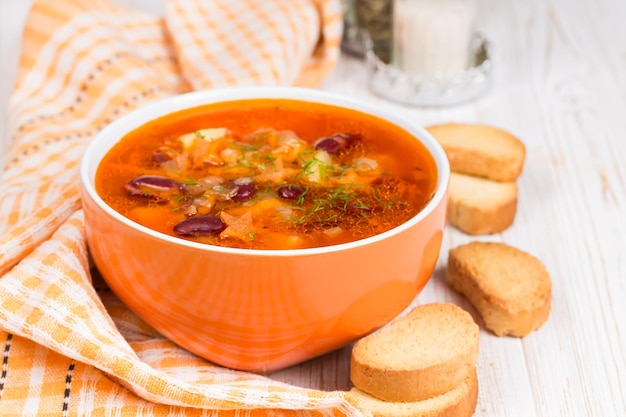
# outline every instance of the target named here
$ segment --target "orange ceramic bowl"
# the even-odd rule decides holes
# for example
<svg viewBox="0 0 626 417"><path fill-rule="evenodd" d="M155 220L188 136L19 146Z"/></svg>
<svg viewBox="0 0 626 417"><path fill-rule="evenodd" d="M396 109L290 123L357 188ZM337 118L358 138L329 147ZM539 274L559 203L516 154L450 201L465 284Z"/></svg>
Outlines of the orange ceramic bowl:
<svg viewBox="0 0 626 417"><path fill-rule="evenodd" d="M88 244L96 266L110 287L128 307L172 341L213 363L232 368L266 373L304 361L340 347L382 326L408 306L429 280L439 255L446 212L446 196L449 173L448 161L441 147L424 129L373 105L315 90L292 88L258 87L219 90L186 94L151 104L127 115L103 129L86 150L81 167L82 199L86 222ZM402 225L376 236L345 244L310 249L270 250L237 249L203 244L168 236L135 223L110 208L96 192L94 180L100 161L116 142L127 133L156 118L175 112L211 103L254 98L281 98L320 103L352 109L382 118L406 130L430 152L436 164L438 177L434 196L421 212Z"/></svg>

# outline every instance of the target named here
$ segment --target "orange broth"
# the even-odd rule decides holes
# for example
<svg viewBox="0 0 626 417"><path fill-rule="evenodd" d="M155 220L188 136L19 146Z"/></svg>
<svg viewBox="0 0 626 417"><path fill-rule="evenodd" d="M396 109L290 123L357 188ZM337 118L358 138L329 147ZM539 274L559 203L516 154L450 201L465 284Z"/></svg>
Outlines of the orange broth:
<svg viewBox="0 0 626 417"><path fill-rule="evenodd" d="M148 123L126 135L106 154L97 170L95 184L99 195L114 209L131 220L162 233L207 244L250 249L289 249L327 246L363 239L394 228L417 214L432 197L437 179L435 162L425 147L404 130L384 120L360 112L327 105L283 99L253 99L211 104L171 114Z"/></svg>

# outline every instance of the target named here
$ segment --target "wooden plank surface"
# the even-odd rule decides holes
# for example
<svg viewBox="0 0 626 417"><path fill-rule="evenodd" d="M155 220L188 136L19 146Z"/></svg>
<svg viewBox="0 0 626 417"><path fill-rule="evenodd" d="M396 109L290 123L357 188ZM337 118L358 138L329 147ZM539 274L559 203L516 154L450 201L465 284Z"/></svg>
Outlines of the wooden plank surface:
<svg viewBox="0 0 626 417"><path fill-rule="evenodd" d="M444 284L448 249L473 240L502 241L531 253L542 260L553 278L553 308L549 321L539 330L522 339L497 337L482 330L478 369L480 385L479 402L475 415L493 417L626 416L626 23L626 1L555 0L497 1L480 0L480 28L493 43L495 69L492 89L477 101L454 107L429 109L398 106L370 93L362 61L345 56L320 88L374 102L423 125L441 122L478 122L502 127L522 139L527 147L527 161L519 183L519 205L515 225L499 235L470 237L450 227L446 228L440 260L433 278L414 304L449 300L467 309L481 323L473 308ZM349 366L350 345L340 350L271 375L276 379L301 386L327 390L350 389ZM7 99L18 53L18 40L28 1L0 0L0 122L4 128ZM160 10L160 2L117 0L149 10Z"/></svg>

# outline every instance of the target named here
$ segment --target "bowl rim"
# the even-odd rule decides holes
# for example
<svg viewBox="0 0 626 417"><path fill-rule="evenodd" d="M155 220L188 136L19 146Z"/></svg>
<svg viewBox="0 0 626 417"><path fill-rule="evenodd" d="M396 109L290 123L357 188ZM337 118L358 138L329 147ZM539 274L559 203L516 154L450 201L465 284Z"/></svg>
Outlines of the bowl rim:
<svg viewBox="0 0 626 417"><path fill-rule="evenodd" d="M210 252L238 255L272 257L293 257L337 252L370 245L401 233L427 218L440 204L446 196L450 175L450 166L445 152L439 143L427 130L405 118L379 107L372 103L342 95L312 88L275 86L269 87L228 87L184 93L151 102L127 113L109 124L97 133L87 146L80 162L80 182L83 199L86 195L108 216L130 228L154 238L179 246ZM343 107L384 119L407 131L424 145L435 161L438 177L434 195L418 213L403 223L387 231L367 238L340 244L320 247L293 249L257 249L235 248L196 242L164 234L137 223L114 210L96 192L94 181L96 172L103 157L125 134L153 120L172 113L213 103L264 98L271 99L286 99L317 103Z"/></svg>

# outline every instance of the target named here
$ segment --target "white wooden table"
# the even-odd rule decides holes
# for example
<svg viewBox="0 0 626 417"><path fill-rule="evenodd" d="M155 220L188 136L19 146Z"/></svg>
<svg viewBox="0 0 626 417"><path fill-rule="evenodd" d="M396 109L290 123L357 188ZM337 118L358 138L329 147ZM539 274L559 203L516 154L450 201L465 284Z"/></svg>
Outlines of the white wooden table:
<svg viewBox="0 0 626 417"><path fill-rule="evenodd" d="M523 140L527 147L527 159L521 179L518 212L514 226L494 236L471 237L451 228L446 229L440 261L432 280L415 302L452 301L474 313L470 305L446 287L443 270L449 249L472 240L502 241L534 254L544 262L553 279L553 308L549 321L539 330L522 339L497 337L482 331L478 369L480 385L479 401L475 415L493 417L626 416L626 23L626 2L614 0L555 0L495 1L480 0L480 27L494 45L495 74L492 89L480 99L461 106L436 109L422 109L397 106L368 92L363 62L346 56L320 88L378 103L423 125L440 122L478 122L505 128ZM274 378L301 386L329 390L350 388L349 373L350 346L322 357L274 374ZM19 38L29 0L0 0L0 122L4 130L6 102L15 72ZM160 3L147 0L125 0L132 5L158 11Z"/></svg>

